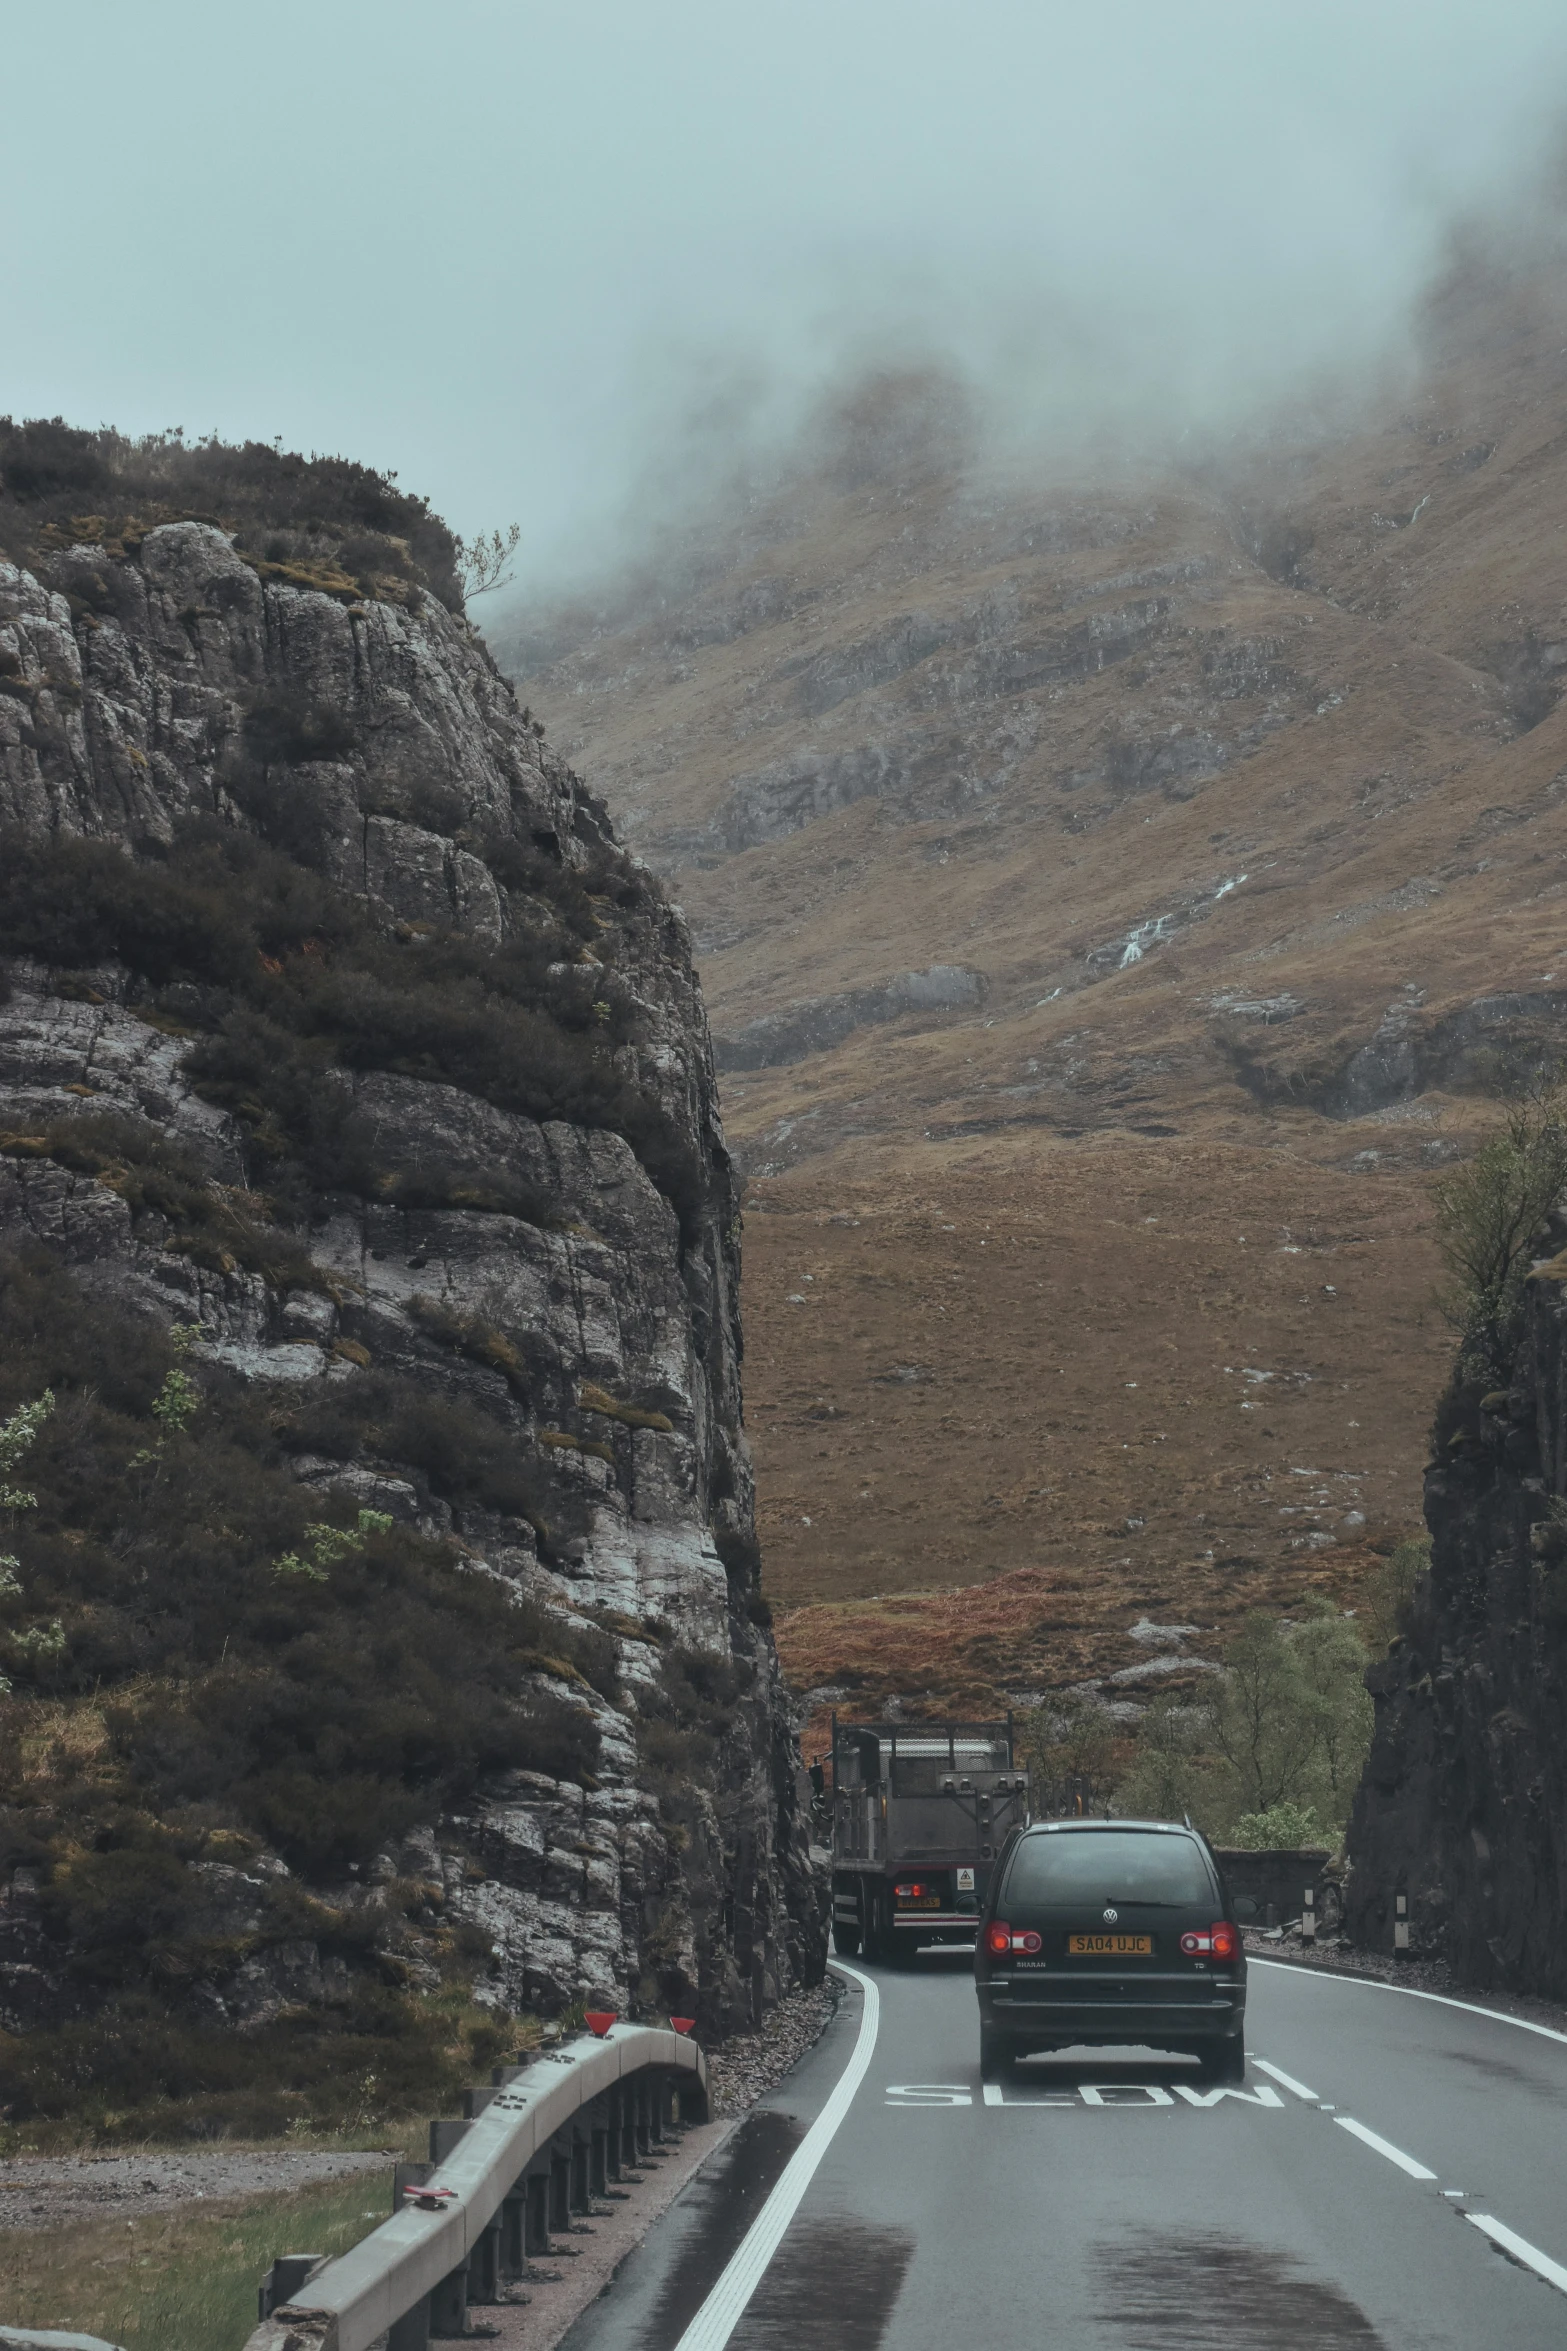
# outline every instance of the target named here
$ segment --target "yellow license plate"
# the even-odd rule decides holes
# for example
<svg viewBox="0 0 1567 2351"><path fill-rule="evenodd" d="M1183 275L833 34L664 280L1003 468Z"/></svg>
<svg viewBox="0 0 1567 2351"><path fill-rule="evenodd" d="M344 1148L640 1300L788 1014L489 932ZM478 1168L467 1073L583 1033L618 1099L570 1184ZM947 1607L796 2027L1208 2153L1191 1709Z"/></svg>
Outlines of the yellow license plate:
<svg viewBox="0 0 1567 2351"><path fill-rule="evenodd" d="M904 1909L915 1908L940 1908L942 1900L940 1894L917 1897L899 1897L899 1907Z"/></svg>
<svg viewBox="0 0 1567 2351"><path fill-rule="evenodd" d="M1102 1933L1076 1933L1068 1936L1068 1950L1071 1955L1118 1957L1151 1956L1153 1948L1152 1936L1147 1935Z"/></svg>

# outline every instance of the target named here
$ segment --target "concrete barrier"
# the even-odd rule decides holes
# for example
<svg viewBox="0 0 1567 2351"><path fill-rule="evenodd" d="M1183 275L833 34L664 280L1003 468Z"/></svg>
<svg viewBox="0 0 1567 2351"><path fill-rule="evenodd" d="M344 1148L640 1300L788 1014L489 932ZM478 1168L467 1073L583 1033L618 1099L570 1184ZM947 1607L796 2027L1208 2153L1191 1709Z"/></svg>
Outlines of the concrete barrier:
<svg viewBox="0 0 1567 2351"><path fill-rule="evenodd" d="M550 2230L566 2231L572 2217L660 2141L676 2120L707 2118L707 2069L704 2054L689 2038L658 2028L617 2024L603 2040L586 2036L507 2074L489 2091L472 2095L473 2119L432 2125L430 2165L398 2168L402 2208L348 2253L331 2261L283 2255L262 2286L262 2318L245 2351L365 2351L385 2334L389 2351L425 2351L431 2341L463 2337L470 2304L499 2301L503 2280L524 2274L530 2255L547 2253Z"/></svg>

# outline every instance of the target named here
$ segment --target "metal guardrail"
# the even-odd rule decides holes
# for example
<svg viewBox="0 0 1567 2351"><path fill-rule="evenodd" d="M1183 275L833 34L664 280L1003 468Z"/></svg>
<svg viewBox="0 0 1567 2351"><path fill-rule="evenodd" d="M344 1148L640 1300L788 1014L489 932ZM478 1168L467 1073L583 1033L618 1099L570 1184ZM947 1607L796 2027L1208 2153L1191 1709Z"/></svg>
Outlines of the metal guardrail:
<svg viewBox="0 0 1567 2351"><path fill-rule="evenodd" d="M398 2168L402 2208L345 2255L328 2261L288 2255L275 2264L262 2295L265 2314L245 2351L366 2351L385 2335L389 2351L426 2351L430 2342L464 2335L469 2304L498 2301L503 2279L525 2275L530 2255L548 2253L550 2229L561 2232L680 2119L706 2119L708 2065L696 2043L672 2030L617 2024L602 2040L586 2036L505 2075L492 2091L475 2094L473 2120L432 2125L432 2164Z"/></svg>

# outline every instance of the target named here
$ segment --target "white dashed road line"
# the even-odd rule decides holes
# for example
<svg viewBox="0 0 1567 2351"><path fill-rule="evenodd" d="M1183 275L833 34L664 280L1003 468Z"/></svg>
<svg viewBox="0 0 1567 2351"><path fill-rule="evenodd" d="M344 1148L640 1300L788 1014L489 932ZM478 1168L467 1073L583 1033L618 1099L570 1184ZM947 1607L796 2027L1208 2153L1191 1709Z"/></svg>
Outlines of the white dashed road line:
<svg viewBox="0 0 1567 2351"><path fill-rule="evenodd" d="M1490 2216L1467 2211L1463 2217L1480 2230L1501 2250L1527 2267L1558 2290L1567 2293L1567 2270L1517 2234Z"/></svg>
<svg viewBox="0 0 1567 2351"><path fill-rule="evenodd" d="M1438 2175L1353 2118L1336 2114L1333 2119L1341 2127L1415 2179L1425 2181L1434 2181Z"/></svg>
<svg viewBox="0 0 1567 2351"><path fill-rule="evenodd" d="M1316 2093L1270 2062L1254 2056L1251 2061L1257 2070L1264 2072L1302 2101L1315 2105L1320 2103Z"/></svg>
<svg viewBox="0 0 1567 2351"><path fill-rule="evenodd" d="M1251 1965L1311 1974L1314 1981L1347 1985L1432 2002L1567 2045L1567 2033L1530 2020L1470 2002L1372 1978L1294 1967L1287 1963L1253 1957ZM1492 2216L1467 2210L1462 2217L1479 2230L1500 2250L1559 2291L1567 2294L1567 2268ZM1433 2181L1439 2176L1351 2117L1334 2114L1334 2122L1417 2180ZM1251 2062L1304 2100L1322 2105L1311 2092L1269 2062L1255 2058ZM1446 2190L1443 2196L1458 2201L1464 2191Z"/></svg>

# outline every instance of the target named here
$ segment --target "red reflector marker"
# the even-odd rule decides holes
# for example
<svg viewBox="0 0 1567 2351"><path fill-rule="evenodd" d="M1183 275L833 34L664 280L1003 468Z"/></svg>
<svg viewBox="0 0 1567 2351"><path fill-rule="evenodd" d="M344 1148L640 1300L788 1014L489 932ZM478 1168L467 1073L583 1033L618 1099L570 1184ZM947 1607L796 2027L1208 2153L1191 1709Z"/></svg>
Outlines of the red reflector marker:
<svg viewBox="0 0 1567 2351"><path fill-rule="evenodd" d="M617 2012L595 2011L585 2011L585 2019L590 2029L596 2037L605 2037L617 2019Z"/></svg>
<svg viewBox="0 0 1567 2351"><path fill-rule="evenodd" d="M669 2020L671 2026L677 2034L688 2035L693 2031L695 2020L692 2018L671 2016Z"/></svg>

